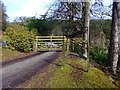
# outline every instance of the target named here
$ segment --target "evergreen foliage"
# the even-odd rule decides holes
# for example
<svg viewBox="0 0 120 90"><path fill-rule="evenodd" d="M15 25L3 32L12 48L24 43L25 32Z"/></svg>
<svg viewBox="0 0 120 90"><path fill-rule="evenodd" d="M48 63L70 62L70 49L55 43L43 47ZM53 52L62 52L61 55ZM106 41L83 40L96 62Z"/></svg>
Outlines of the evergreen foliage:
<svg viewBox="0 0 120 90"><path fill-rule="evenodd" d="M30 32L28 28L20 24L12 24L14 25L10 25L5 29L7 30L3 33L6 35L9 48L13 50L19 50L17 51L27 52L32 50L33 49L33 45L35 40L35 31L37 30L32 29Z"/></svg>

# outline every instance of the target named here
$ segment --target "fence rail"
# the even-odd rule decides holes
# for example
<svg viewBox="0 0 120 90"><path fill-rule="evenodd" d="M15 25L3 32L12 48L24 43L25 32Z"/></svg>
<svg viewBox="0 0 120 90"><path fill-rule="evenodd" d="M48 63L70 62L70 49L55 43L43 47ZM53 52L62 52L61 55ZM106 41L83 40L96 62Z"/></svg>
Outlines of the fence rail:
<svg viewBox="0 0 120 90"><path fill-rule="evenodd" d="M59 50L64 50L69 51L69 41L71 41L67 38L65 37L67 36L36 36L35 49L35 51L46 51Z"/></svg>

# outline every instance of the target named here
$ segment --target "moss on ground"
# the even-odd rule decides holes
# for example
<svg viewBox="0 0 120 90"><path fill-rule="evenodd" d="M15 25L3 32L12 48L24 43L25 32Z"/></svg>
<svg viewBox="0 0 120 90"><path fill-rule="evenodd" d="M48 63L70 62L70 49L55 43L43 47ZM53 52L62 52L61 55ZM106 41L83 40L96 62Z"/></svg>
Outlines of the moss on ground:
<svg viewBox="0 0 120 90"><path fill-rule="evenodd" d="M103 72L100 70L96 68L91 65L90 67L91 67L89 72L86 72L86 68L87 62L84 60L80 59L76 59L72 60L68 59L68 61L66 58L66 64L65 64L61 67L59 67L59 70L58 68L54 75L46 85L46 87L53 88L117 88L117 86L116 86L110 81L109 76L108 76Z"/></svg>
<svg viewBox="0 0 120 90"><path fill-rule="evenodd" d="M20 86L17 87L22 88L26 88L24 87L31 88L62 88L119 88L113 84L110 80L110 76L106 75L105 73L98 69L94 67L92 66L94 65L90 65L90 71L88 72L86 72L87 61L81 59L77 57L72 57L72 58L66 55L64 59L63 58L62 54L61 57L53 62L41 72L37 74L29 80L24 83Z"/></svg>
<svg viewBox="0 0 120 90"><path fill-rule="evenodd" d="M59 68L51 79L47 85L46 83L46 87L50 88L48 87L53 88L62 88L60 87L65 88L70 88L75 87L75 83L73 77L72 79L70 73L72 73L72 67L68 66L70 65L65 64L64 66L60 67Z"/></svg>

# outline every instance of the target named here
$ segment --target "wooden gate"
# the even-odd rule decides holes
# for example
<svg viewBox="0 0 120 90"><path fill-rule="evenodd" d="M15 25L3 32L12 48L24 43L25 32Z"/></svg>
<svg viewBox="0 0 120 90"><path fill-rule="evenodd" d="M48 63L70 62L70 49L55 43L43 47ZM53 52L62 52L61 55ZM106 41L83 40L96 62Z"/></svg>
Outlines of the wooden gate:
<svg viewBox="0 0 120 90"><path fill-rule="evenodd" d="M37 51L47 51L60 50L64 50L69 51L69 39L66 38L66 36L36 36L35 49Z"/></svg>

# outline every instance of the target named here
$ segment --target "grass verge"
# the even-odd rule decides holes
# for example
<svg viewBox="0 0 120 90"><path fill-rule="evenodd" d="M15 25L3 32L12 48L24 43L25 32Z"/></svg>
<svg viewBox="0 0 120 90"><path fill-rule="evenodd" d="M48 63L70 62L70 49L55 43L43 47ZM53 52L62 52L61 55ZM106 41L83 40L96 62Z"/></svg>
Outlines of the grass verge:
<svg viewBox="0 0 120 90"><path fill-rule="evenodd" d="M7 61L15 57L22 56L24 53L16 51L12 51L12 50L6 48L2 48L2 62L3 62Z"/></svg>
<svg viewBox="0 0 120 90"><path fill-rule="evenodd" d="M36 75L29 80L17 87L24 88L26 87L31 88L119 88L115 85L114 85L110 79L110 76L107 75L103 72L97 68L96 68L92 65L90 65L90 70L91 71L87 72L86 71L87 62L86 61L76 57L73 57L66 55L64 59L63 58L62 56L58 59L52 63L46 68L44 69L42 73L41 72Z"/></svg>
<svg viewBox="0 0 120 90"><path fill-rule="evenodd" d="M48 67L46 67L43 69L41 70L43 71L38 72L35 76L31 77L32 78L28 80L21 84L16 87L17 88L44 88L50 79L52 77L53 77L54 74L58 68L58 67L62 67L60 66L64 63L60 61L61 60L60 57L58 61L58 59L57 59L50 63Z"/></svg>
<svg viewBox="0 0 120 90"><path fill-rule="evenodd" d="M2 58L2 62L5 62L13 60L17 58L24 57L25 56L34 54L35 52L32 51L28 53L21 52L17 51L13 51L5 47L4 47L0 50L2 50L1 56Z"/></svg>

